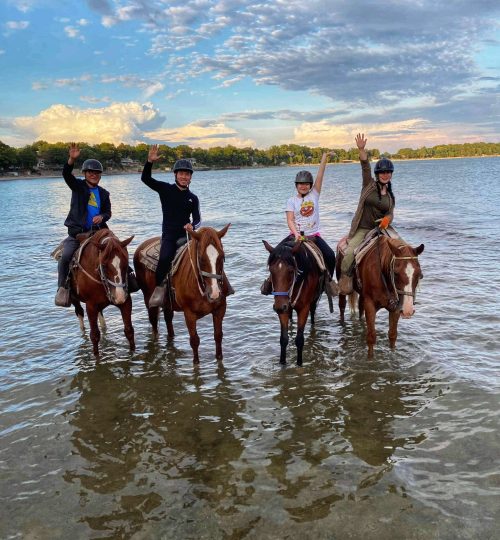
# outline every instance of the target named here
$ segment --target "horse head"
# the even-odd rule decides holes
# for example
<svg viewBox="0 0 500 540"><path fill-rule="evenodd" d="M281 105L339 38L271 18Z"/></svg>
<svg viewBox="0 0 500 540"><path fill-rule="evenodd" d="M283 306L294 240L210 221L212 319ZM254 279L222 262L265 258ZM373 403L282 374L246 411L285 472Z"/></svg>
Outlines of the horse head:
<svg viewBox="0 0 500 540"><path fill-rule="evenodd" d="M273 309L278 314L287 312L291 306L291 293L297 277L298 270L295 255L299 250L301 246L301 242L297 242L292 246L287 243L281 243L274 248L270 245L267 241L263 240L264 246L270 254L268 259L268 263L273 289L274 302Z"/></svg>
<svg viewBox="0 0 500 540"><path fill-rule="evenodd" d="M390 272L392 285L399 299L399 308L402 313L402 318L410 318L415 312L414 304L416 287L423 276L419 262L418 257L424 250L424 243L415 248L406 244L402 244L397 240L389 240L388 243L392 256L390 262Z"/></svg>
<svg viewBox="0 0 500 540"><path fill-rule="evenodd" d="M116 305L122 304L127 300L128 264L128 252L126 247L132 240L134 236L129 237L125 240L121 241L113 234L111 233L104 237L100 237L96 243L99 251L99 260L98 265L101 279L107 295L110 302Z"/></svg>
<svg viewBox="0 0 500 540"><path fill-rule="evenodd" d="M223 268L225 256L221 239L225 236L230 226L229 222L224 228L218 231L210 227L203 227L195 231L190 231L190 236L195 239L197 244L196 253L196 263L198 272L201 280L203 293L209 302L216 302L222 298L222 293L221 288L223 277Z"/></svg>

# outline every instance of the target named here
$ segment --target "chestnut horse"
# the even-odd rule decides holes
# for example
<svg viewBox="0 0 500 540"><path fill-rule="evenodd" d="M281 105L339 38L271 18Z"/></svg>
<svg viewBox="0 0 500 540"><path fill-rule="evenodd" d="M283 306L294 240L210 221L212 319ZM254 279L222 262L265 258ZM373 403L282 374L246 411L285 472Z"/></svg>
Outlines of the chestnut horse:
<svg viewBox="0 0 500 540"><path fill-rule="evenodd" d="M297 331L295 341L297 352L297 365L301 366L304 346L304 328L310 312L311 318L311 324L313 325L318 301L323 291L324 275L314 257L302 241L293 243L287 240L283 241L274 248L267 241L262 240L269 254L268 263L273 289L274 303L273 308L279 317L281 330L280 337L280 364L286 364L286 351L289 339L288 334L288 329L293 309L297 314Z"/></svg>
<svg viewBox="0 0 500 540"><path fill-rule="evenodd" d="M418 259L424 248L423 243L415 249L400 239L392 239L386 236L379 234L375 244L364 256L356 268L356 275L354 279L354 292L349 296L350 306L354 310L358 293L359 317L366 316L367 333L366 337L369 357L373 355L374 346L376 342L375 319L377 311L384 307L389 313L389 329L388 334L390 347L394 349L397 338L397 329L400 316L404 318L410 318L415 312L414 303L416 287L423 276ZM341 322L344 323L344 313L346 305L346 295L339 295L339 303ZM337 258L336 272L339 279L342 255L339 251Z"/></svg>
<svg viewBox="0 0 500 540"><path fill-rule="evenodd" d="M224 251L221 241L231 224L227 224L224 228L218 231L210 227L204 227L189 233L191 239L183 253L176 270L169 280L174 293L167 292L163 308L167 330L168 340L172 340L175 334L172 322L174 311L182 311L190 337L190 343L193 353L193 363L199 363L199 345L200 341L196 326L197 320L211 313L213 318L214 336L217 360L223 360L222 345L223 332L222 324L226 309L226 296L222 286L223 279ZM158 308L149 308L149 301L156 285L155 273L141 261L141 252L144 247L151 243L151 238L142 243L136 250L134 256L134 265L139 286L143 292L145 302L154 336L158 336Z"/></svg>
<svg viewBox="0 0 500 540"><path fill-rule="evenodd" d="M135 350L134 331L131 320L132 304L131 298L128 292L128 252L126 247L134 237L121 241L108 229L101 229L86 240L82 240L81 253L77 250L76 257L76 264L72 267L70 275L71 295L71 301L75 308L75 312L80 321L80 325L83 331L83 317L84 313L80 302L85 303L90 327L90 336L93 346L93 352L97 357L99 353L98 348L100 337L100 332L97 321L104 308L112 304L117 306L120 310L124 325L124 332L129 342L131 350Z"/></svg>

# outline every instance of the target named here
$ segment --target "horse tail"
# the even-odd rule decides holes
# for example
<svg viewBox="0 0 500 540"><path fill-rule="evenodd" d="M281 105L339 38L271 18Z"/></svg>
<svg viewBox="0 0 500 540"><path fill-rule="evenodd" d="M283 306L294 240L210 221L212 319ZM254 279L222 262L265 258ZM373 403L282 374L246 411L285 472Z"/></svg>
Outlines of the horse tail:
<svg viewBox="0 0 500 540"><path fill-rule="evenodd" d="M348 295L350 313L353 314L356 312L358 304L358 293L355 291Z"/></svg>

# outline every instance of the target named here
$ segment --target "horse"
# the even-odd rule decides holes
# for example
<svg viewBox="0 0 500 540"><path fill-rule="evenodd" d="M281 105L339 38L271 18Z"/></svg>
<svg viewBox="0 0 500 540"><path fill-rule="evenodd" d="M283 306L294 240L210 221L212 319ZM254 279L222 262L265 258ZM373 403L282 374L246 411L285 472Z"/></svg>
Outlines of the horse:
<svg viewBox="0 0 500 540"><path fill-rule="evenodd" d="M227 232L230 223L218 231L210 227L202 227L198 230L189 232L190 239L181 256L174 272L168 277L172 289L167 291L163 308L168 340L172 341L175 335L172 320L175 311L183 312L190 339L190 344L193 354L193 363L199 364L199 345L200 341L196 326L197 320L212 313L216 351L216 358L219 362L223 359L222 346L223 331L222 324L226 309L226 292L223 287L224 273L224 252L221 240ZM158 308L149 308L149 301L156 285L155 272L146 266L142 259L142 251L159 238L152 238L139 245L134 254L134 266L139 286L142 290L154 337L158 337Z"/></svg>
<svg viewBox="0 0 500 540"><path fill-rule="evenodd" d="M400 239L395 239L379 234L374 244L367 252L356 267L356 275L353 280L354 292L349 295L350 308L354 311L357 299L360 320L365 313L367 329L366 339L368 348L368 356L372 358L374 346L376 342L375 319L377 311L384 308L389 312L389 328L388 335L390 346L394 350L396 342L398 322L401 316L406 319L411 318L415 311L414 305L416 287L423 276L419 262L418 257L424 250L424 243L415 248ZM346 295L339 295L339 304L341 323L343 323L346 304ZM338 250L336 269L337 278L340 278L342 253Z"/></svg>
<svg viewBox="0 0 500 540"><path fill-rule="evenodd" d="M132 302L128 290L128 253L126 246L134 239L134 235L121 242L109 229L102 229L89 237L81 239L81 246L75 256L75 261L70 273L71 302L74 306L76 314L80 321L80 328L84 330L83 321L84 313L80 302L85 303L90 327L90 336L93 346L94 356L99 356L100 331L97 322L99 317L103 322L102 313L103 309L111 304L119 307L124 325L124 333L129 342L131 350L135 350L134 330L131 322Z"/></svg>
<svg viewBox="0 0 500 540"><path fill-rule="evenodd" d="M303 359L304 337L304 329L309 313L311 317L311 325L314 325L316 308L324 286L324 271L320 268L316 259L305 245L304 241L295 242L283 241L274 248L267 241L263 240L264 245L269 253L268 263L273 289L274 302L273 309L278 315L281 329L280 338L280 361L282 365L286 364L286 352L289 340L288 329L293 309L297 314L297 331L295 339L295 343L297 350L297 365L302 367Z"/></svg>

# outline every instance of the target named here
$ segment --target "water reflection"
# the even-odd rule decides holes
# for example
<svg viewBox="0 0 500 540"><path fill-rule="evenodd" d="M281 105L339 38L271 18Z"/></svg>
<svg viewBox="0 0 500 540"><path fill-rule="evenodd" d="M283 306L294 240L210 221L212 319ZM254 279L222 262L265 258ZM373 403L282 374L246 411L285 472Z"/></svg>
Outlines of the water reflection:
<svg viewBox="0 0 500 540"><path fill-rule="evenodd" d="M184 372L176 364L176 350L170 350L140 362L97 363L93 368L79 371L72 380L71 388L81 393L73 410L67 412L72 429L72 452L80 457L80 465L65 471L64 478L67 483L80 483L81 521L86 522L91 529L104 535L125 537L140 530L148 523L159 519L184 520L182 512L204 500L220 514L231 511L235 494L233 462L238 460L243 450L242 435L243 422L239 415L244 405L228 381L224 367L220 364L214 373L203 373L191 367ZM224 501L233 501L227 506Z"/></svg>

